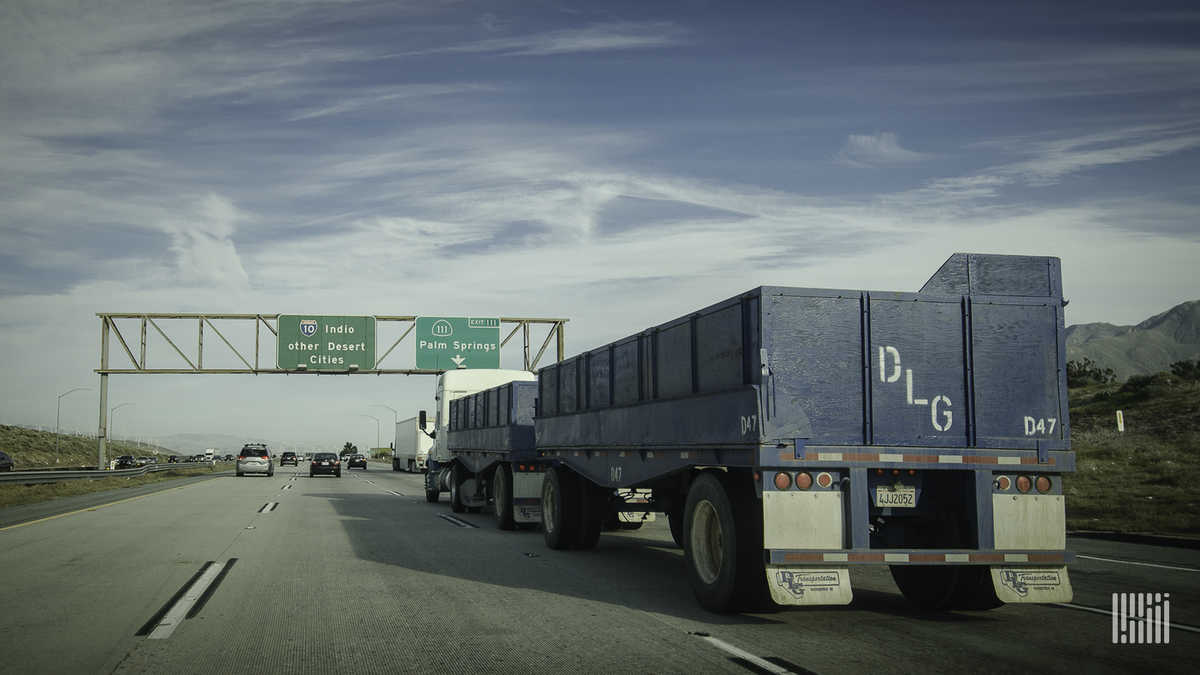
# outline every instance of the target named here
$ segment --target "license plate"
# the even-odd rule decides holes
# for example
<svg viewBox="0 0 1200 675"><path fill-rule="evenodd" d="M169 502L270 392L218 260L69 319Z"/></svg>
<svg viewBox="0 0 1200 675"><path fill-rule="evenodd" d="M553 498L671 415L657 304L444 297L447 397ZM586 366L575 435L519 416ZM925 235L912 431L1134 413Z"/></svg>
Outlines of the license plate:
<svg viewBox="0 0 1200 675"><path fill-rule="evenodd" d="M903 486L897 487L881 486L877 486L875 498L875 506L880 507L903 508L914 508L916 505L916 488Z"/></svg>

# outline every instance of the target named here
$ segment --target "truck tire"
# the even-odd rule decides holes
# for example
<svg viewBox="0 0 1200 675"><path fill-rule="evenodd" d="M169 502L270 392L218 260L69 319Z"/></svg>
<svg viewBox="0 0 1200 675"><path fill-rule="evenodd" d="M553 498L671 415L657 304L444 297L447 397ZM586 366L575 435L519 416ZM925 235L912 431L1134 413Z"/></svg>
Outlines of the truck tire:
<svg viewBox="0 0 1200 675"><path fill-rule="evenodd" d="M595 548L598 542L608 514L608 502L610 491L599 487L593 484L585 478L575 475L579 505L579 516L573 548L587 550Z"/></svg>
<svg viewBox="0 0 1200 675"><path fill-rule="evenodd" d="M962 566L960 570L959 578L956 583L952 607L958 610L973 610L980 611L993 609L1004 604L996 595L991 573L990 566Z"/></svg>
<svg viewBox="0 0 1200 675"><path fill-rule="evenodd" d="M542 490L542 518L545 543L551 549L560 550L568 548L574 543L579 520L579 500L577 496L577 480L574 474L560 466L552 466L544 474Z"/></svg>
<svg viewBox="0 0 1200 675"><path fill-rule="evenodd" d="M1004 604L996 597L989 566L944 566L896 565L891 567L891 572L897 586L906 599L920 609L926 611L971 610L989 610Z"/></svg>
<svg viewBox="0 0 1200 675"><path fill-rule="evenodd" d="M440 490L436 480L437 476L433 473L427 473L424 478L426 502L431 503L437 503L439 500Z"/></svg>
<svg viewBox="0 0 1200 675"><path fill-rule="evenodd" d="M463 480L462 474L462 470L459 464L455 463L451 468L450 487L450 506L453 513L463 513L466 509L462 499L461 488L461 484Z"/></svg>
<svg viewBox="0 0 1200 675"><path fill-rule="evenodd" d="M678 508L666 511L666 515L670 532L676 546L683 548L683 526L684 522L683 509Z"/></svg>
<svg viewBox="0 0 1200 675"><path fill-rule="evenodd" d="M737 476L720 478L713 472L702 472L689 489L683 515L684 552L690 582L700 604L711 611L723 612L741 609L758 609L770 606L763 559L761 514L751 486L736 483Z"/></svg>
<svg viewBox="0 0 1200 675"><path fill-rule="evenodd" d="M926 611L938 611L951 609L952 607L960 570L959 566L901 565L890 566L892 576L897 586L906 599L920 609Z"/></svg>
<svg viewBox="0 0 1200 675"><path fill-rule="evenodd" d="M497 466L493 474L492 488L494 511L499 529L506 530L511 530L515 528L513 501L513 480L510 468L502 463Z"/></svg>

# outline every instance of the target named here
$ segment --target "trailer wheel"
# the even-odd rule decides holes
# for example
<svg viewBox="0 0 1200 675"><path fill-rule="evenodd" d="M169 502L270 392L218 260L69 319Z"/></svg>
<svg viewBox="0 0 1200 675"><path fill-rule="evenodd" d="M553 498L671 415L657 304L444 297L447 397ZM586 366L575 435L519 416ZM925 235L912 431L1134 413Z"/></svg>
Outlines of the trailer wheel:
<svg viewBox="0 0 1200 675"><path fill-rule="evenodd" d="M891 569L892 576L904 597L920 609L927 611L960 610L985 610L994 608L1004 604L996 597L988 566L943 566L893 565Z"/></svg>
<svg viewBox="0 0 1200 675"><path fill-rule="evenodd" d="M511 472L508 466L501 463L494 471L492 489L495 515L499 529L506 530L511 530L515 527L512 496L513 492L513 480Z"/></svg>
<svg viewBox="0 0 1200 675"><path fill-rule="evenodd" d="M682 509L677 508L666 512L670 533L677 547L683 548L683 544L684 540L683 536L684 516Z"/></svg>
<svg viewBox="0 0 1200 675"><path fill-rule="evenodd" d="M576 537L573 547L578 549L585 550L593 549L597 544L606 519L607 513L608 500L610 491L597 487L588 480L574 475L578 497L578 524L576 530Z"/></svg>
<svg viewBox="0 0 1200 675"><path fill-rule="evenodd" d="M452 512L457 513L463 513L466 509L462 499L461 488L461 484L463 480L462 471L460 465L456 463L451 467L450 486L450 504Z"/></svg>
<svg viewBox="0 0 1200 675"><path fill-rule="evenodd" d="M574 475L562 467L552 466L544 474L542 490L542 517L545 543L549 548L559 550L568 548L574 541L579 519L579 501L575 493L576 481Z"/></svg>
<svg viewBox="0 0 1200 675"><path fill-rule="evenodd" d="M740 609L761 609L771 607L766 581L762 549L761 513L749 484L741 485L735 482L735 477L718 478L713 472L703 472L691 485L684 510L683 537L689 578L695 594L702 606L712 611L722 612Z"/></svg>
<svg viewBox="0 0 1200 675"><path fill-rule="evenodd" d="M996 595L989 566L962 566L960 572L959 577L955 585L954 596L952 600L952 608L962 610L987 610L996 608L1004 604Z"/></svg>

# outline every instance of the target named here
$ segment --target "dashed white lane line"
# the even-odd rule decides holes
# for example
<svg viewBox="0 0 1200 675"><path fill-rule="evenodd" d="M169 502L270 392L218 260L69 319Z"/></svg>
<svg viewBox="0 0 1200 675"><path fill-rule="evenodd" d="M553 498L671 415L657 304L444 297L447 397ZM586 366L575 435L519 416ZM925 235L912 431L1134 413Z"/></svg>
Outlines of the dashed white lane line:
<svg viewBox="0 0 1200 675"><path fill-rule="evenodd" d="M1052 603L1056 606L1074 609L1093 613L1108 616L1112 616L1112 612L1108 610L1071 603ZM1195 633L1200 633L1200 627L1196 627L1188 625L1175 623L1166 624L1172 629Z"/></svg>
<svg viewBox="0 0 1200 675"><path fill-rule="evenodd" d="M211 564L161 619L158 624L148 635L148 639L166 639L171 635L185 617L187 613L208 587L217 577L226 564Z"/></svg>
<svg viewBox="0 0 1200 675"><path fill-rule="evenodd" d="M1189 572L1200 572L1200 569L1152 563L1113 559L1086 555L1076 554L1077 559L1082 559L1129 565L1149 567L1155 568Z"/></svg>
<svg viewBox="0 0 1200 675"><path fill-rule="evenodd" d="M765 672L780 675L792 674L794 672L782 667L705 633L691 633L695 636L717 648L737 658L750 663Z"/></svg>

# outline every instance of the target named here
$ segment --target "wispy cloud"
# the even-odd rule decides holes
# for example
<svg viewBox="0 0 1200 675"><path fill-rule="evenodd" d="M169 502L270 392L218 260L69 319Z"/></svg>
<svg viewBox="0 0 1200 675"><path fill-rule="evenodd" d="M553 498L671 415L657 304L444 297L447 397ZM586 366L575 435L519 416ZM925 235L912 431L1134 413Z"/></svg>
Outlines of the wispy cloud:
<svg viewBox="0 0 1200 675"><path fill-rule="evenodd" d="M368 89L359 94L348 97L344 95L330 95L329 98L337 98L336 102L323 106L308 107L298 111L289 117L287 121L299 121L347 113L365 109L372 109L388 104L407 101L459 94L466 94L498 90L497 86L474 83L463 84L435 84L407 85L378 89Z"/></svg>
<svg viewBox="0 0 1200 675"><path fill-rule="evenodd" d="M471 43L439 47L401 53L396 56L407 56L458 53L491 53L513 56L547 56L574 53L653 49L682 45L686 43L686 32L675 24L663 22L639 23L620 23L599 24L579 29L567 29L503 38L493 38Z"/></svg>
<svg viewBox="0 0 1200 675"><path fill-rule="evenodd" d="M838 163L857 168L873 168L895 166L915 163L927 159L931 156L901 147L897 135L892 132L879 132L875 134L851 134L835 158Z"/></svg>

